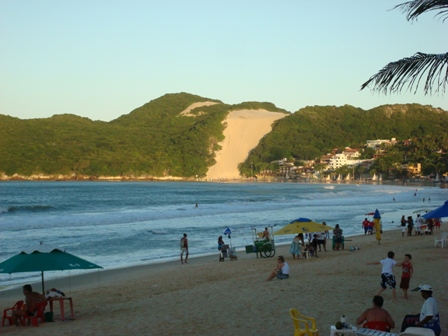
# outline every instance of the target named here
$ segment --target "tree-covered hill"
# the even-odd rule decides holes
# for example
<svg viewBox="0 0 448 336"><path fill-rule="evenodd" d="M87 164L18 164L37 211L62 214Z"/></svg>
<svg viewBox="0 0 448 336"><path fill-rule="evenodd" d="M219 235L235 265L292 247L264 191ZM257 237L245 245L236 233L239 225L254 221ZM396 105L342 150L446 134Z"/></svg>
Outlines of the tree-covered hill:
<svg viewBox="0 0 448 336"><path fill-rule="evenodd" d="M276 122L272 131L262 139L257 147L252 150L246 161L241 165L240 170L247 175L251 170L251 162L255 172L268 168L269 162L283 158L293 158L297 160L315 159L329 152L334 148L355 147L361 146L369 139L390 139L394 137L400 140L411 138L420 138L427 135L441 137L445 134L448 127L448 115L446 111L428 106L424 106L417 104L408 104L404 105L386 105L377 107L367 111L347 105L339 107L331 106L318 106L306 107Z"/></svg>
<svg viewBox="0 0 448 336"><path fill-rule="evenodd" d="M236 105L227 105L218 100L210 99L186 93L165 95L146 104L110 122L95 121L73 115L56 115L50 118L22 120L0 114L0 172L10 176L17 174L27 176L34 174L54 175L58 174L92 176L159 176L168 175L189 177L197 175L203 177L214 162L214 153L218 148L218 142L223 140L223 121L230 110L246 108L265 108L269 110L283 112L270 103L249 102ZM216 104L208 106L197 107L184 116L180 113L192 104L201 102L212 102Z"/></svg>
<svg viewBox="0 0 448 336"><path fill-rule="evenodd" d="M246 102L234 105L225 104L218 100L206 98L186 93L164 95L110 122L94 121L74 115L56 115L50 118L23 120L0 114L0 174L29 176L33 174L76 176L161 176L168 175L186 177L205 176L209 167L214 163L215 152L219 147L218 143L223 140L224 120L229 111L245 109L264 109L275 112L289 113L268 102ZM271 161L286 157L300 160L317 158L336 147L357 146L364 144L367 139L388 138L394 137L398 139L417 138L429 135L442 136L448 128L448 113L442 110L416 104L403 105L385 105L367 111L347 105L342 107L326 106L306 107L275 122L273 131L265 136L241 166L241 172L248 174L253 163L254 172L266 168ZM198 106L187 113L182 113L194 103Z"/></svg>

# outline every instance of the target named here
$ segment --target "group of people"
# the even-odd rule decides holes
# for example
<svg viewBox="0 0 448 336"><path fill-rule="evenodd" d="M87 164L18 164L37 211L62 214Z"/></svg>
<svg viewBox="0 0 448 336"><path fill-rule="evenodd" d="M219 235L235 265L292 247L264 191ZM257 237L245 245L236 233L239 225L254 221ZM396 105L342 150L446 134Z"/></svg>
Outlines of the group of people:
<svg viewBox="0 0 448 336"><path fill-rule="evenodd" d="M416 219L415 223L412 216L405 217L403 214L400 221L400 225L402 230L402 237L406 236L412 236L413 230L415 235L421 235L425 234L428 235L432 234L434 230L440 230L441 224L441 218L435 219L427 219L427 220L418 214Z"/></svg>
<svg viewBox="0 0 448 336"><path fill-rule="evenodd" d="M294 237L293 241L291 243L289 251L293 257L293 259L300 259L308 253L311 257L312 256L318 257L318 252L322 252L322 248L326 253L327 249L327 238L329 238L329 231L328 230L320 232L306 234L306 237L301 233ZM333 249L336 250L343 249L343 231L337 223L333 232L335 243ZM308 243L305 243L304 237L308 239ZM321 224L326 225L326 221ZM302 252L302 247L304 248Z"/></svg>
<svg viewBox="0 0 448 336"><path fill-rule="evenodd" d="M393 259L395 255L393 251L389 251L386 258L376 262L369 262L368 265L382 265L381 278L381 287L373 300L373 307L365 311L357 320L357 324L362 324L366 322L366 327L380 330L387 331L395 327L395 323L388 312L382 309L383 299L380 295L389 287L392 291L393 300L396 301L396 281L393 270L394 266L403 268L399 287L403 290L404 299L408 299L408 291L410 284L410 280L414 272L414 268L411 261L412 256L406 253L402 262L397 262ZM432 329L436 336L439 336L441 332L439 314L437 302L432 296L432 287L428 285L424 285L418 288L422 297L425 301L419 315L406 315L402 324L401 331L403 331L408 327L419 327Z"/></svg>
<svg viewBox="0 0 448 336"><path fill-rule="evenodd" d="M406 315L403 320L401 327L401 332L405 331L408 327L424 328L433 330L436 336L440 336L441 332L439 313L437 301L432 296L433 290L430 285L423 285L417 290L421 293L421 297L425 300L419 314L411 315ZM357 318L356 323L370 329L373 329L383 331L389 331L395 327L395 323L388 311L382 308L384 301L383 296L375 295L372 303L372 307L366 310Z"/></svg>
<svg viewBox="0 0 448 336"><path fill-rule="evenodd" d="M369 221L368 218L364 218L366 219L362 222L362 226L364 230L364 234L367 235L367 234L371 234L373 233L374 223L373 221Z"/></svg>

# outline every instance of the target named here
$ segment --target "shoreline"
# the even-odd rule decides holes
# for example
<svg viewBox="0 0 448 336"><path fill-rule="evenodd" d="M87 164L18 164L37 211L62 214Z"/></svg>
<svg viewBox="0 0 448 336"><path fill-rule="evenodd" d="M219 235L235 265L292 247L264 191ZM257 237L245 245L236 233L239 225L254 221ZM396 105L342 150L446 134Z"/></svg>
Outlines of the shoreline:
<svg viewBox="0 0 448 336"><path fill-rule="evenodd" d="M363 310L370 307L372 298L378 290L381 266L367 266L366 262L384 259L389 250L395 251L395 260L400 261L405 253L412 253L415 272L410 288L425 283L432 285L439 306L443 335L448 331L448 281L446 273L435 276L438 269L446 269L446 249L434 248L434 236L415 236L401 238L401 230L391 230L382 235L381 245L377 243L375 236L355 235L342 251L318 252L319 258L293 260L289 252L289 245L276 246L276 256L283 254L290 266L291 274L290 279L267 282L266 278L275 265L276 258L256 258L254 254L237 253L238 261L218 262L218 254L190 259L188 264L182 265L177 261L94 272L46 282L46 288L56 287L73 298L76 320L69 323L60 323L58 306L55 311L56 323L46 323L39 327L39 335L51 335L57 332L66 335L120 335L124 333L141 334L168 335L225 335L231 333L251 335L293 334L292 322L288 312L290 308L296 308L304 314L315 318L321 335L329 334L330 326L340 319L341 314L346 315L348 323L353 323ZM397 331L405 314L418 313L423 303L419 293L409 292L409 300L403 300L402 291L397 289L398 302L393 302L390 290L384 292L385 303L384 308L389 311L397 326ZM2 310L23 296L19 289L0 292ZM30 335L36 331L31 328L0 327L4 335ZM357 245L361 249L350 253L348 249L350 245ZM398 282L400 277L400 269L396 267L395 272ZM444 223L442 231L447 229Z"/></svg>
<svg viewBox="0 0 448 336"><path fill-rule="evenodd" d="M255 181L248 179L199 179L193 178L173 177L172 179L166 178L138 178L120 177L108 179L100 179L87 177L82 179L74 179L70 178L64 179L51 178L47 179L11 178L10 179L0 178L0 184L4 182L71 182L75 183L80 182L86 182L97 183L106 182L110 183L127 182L134 183L132 182L177 183L213 183L224 184L228 183L237 184L283 183L315 184L330 185L386 185L394 185L406 187L417 186L422 186L443 188L448 188L448 181L432 182L434 181L418 181L416 180L400 181L389 180L377 181L356 180L352 181L328 181L316 179L304 180L263 179L259 179Z"/></svg>
<svg viewBox="0 0 448 336"><path fill-rule="evenodd" d="M91 278L96 274L99 276L105 272L108 277L110 272L111 274L131 271L137 269L166 264L162 269L167 268L168 264L179 264L179 256L175 259L170 258L164 259L160 258L151 260L145 260L147 263L125 266L121 266L92 270L80 270L80 274L64 275L58 276L45 281L45 283L64 283L66 280L85 276ZM219 254L216 252L212 252L208 253L204 253L197 255L193 255L189 256L189 259L198 260L206 260L210 258L215 258ZM0 297L2 296L2 292L21 290L23 283L15 283L10 285L5 285L6 288L0 288ZM282 250L289 247L290 242L275 243L276 250ZM355 238L365 236L361 233L359 234L352 234L344 235L345 238ZM245 248L242 247L238 249L236 247L235 251L239 258L239 254L245 254ZM31 282L31 285L36 288L41 288L41 282ZM383 231L384 232L398 231L402 232L400 228L390 228ZM45 290L57 286L55 285L49 287L45 285ZM376 237L372 233L371 237ZM69 271L60 271L63 272L71 272ZM353 240L345 240L350 242ZM59 271L51 271L55 273ZM17 275L21 273L13 273ZM330 242L331 244L331 238L329 238ZM26 274L33 273L34 272L30 272ZM270 259L269 257L264 259Z"/></svg>
<svg viewBox="0 0 448 336"><path fill-rule="evenodd" d="M292 322L288 312L290 308L296 308L304 314L316 318L321 336L329 334L330 325L334 324L342 314L346 315L348 323L353 323L363 310L370 307L372 298L378 290L381 266L366 266L367 262L383 260L389 250L395 251L395 260L400 261L405 253L412 253L415 273L411 281L411 289L424 282L432 285L439 307L443 331L448 330L448 301L445 294L448 289L446 278L446 249L434 248L434 236L415 236L402 238L400 230L385 231L379 246L374 235L355 235L342 251L318 252L319 257L294 261L289 253L289 245L276 246L276 256L283 254L290 266L291 274L290 279L267 282L266 278L276 263L276 258L256 258L254 254L237 253L238 261L218 262L218 254L188 259L190 263L182 265L177 261L144 265L71 276L46 282L46 288L56 287L73 297L76 321L60 323L58 306L55 311L56 323L46 323L39 327L39 335L50 335L56 332L66 335L121 335L125 334L178 335L226 335L230 333L260 335L293 334ZM402 297L402 291L397 289L398 302L393 302L390 289L383 293L385 301L384 308L389 311L398 327L405 314L418 313L423 303L419 293L410 292L407 302ZM19 289L0 292L4 309L23 296ZM10 335L30 335L36 332L31 328L11 328L2 328L2 333ZM352 252L348 249L350 245L357 245L361 249ZM395 274L399 282L401 268L395 268ZM441 228L446 232L446 224ZM35 291L41 287L36 284Z"/></svg>

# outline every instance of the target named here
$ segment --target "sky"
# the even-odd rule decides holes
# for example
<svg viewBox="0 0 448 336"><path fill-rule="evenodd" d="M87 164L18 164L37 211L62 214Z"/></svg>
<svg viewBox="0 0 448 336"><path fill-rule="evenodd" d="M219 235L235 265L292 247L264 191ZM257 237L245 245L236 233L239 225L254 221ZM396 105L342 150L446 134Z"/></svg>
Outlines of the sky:
<svg viewBox="0 0 448 336"><path fill-rule="evenodd" d="M360 85L388 63L419 52L444 53L448 51L446 42L448 23L434 16L436 12L424 14L417 21L409 22L402 12L390 9L405 0L331 0L315 1L293 0L93 0L0 0L0 113L24 119L49 117L56 114L70 113L96 120L110 121L142 105L167 93L187 92L233 104L249 101L270 102L293 113L306 106L321 105L341 106L347 104L366 109L385 104L418 103L448 109L448 95L425 95L421 89L415 94L404 89L400 94L385 95L366 90L360 91Z"/></svg>

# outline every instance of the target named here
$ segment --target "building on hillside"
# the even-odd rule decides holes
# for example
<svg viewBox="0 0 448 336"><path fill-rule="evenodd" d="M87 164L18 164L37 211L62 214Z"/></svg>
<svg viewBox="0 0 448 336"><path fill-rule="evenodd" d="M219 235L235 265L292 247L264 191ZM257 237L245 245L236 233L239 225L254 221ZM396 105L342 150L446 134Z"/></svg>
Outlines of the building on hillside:
<svg viewBox="0 0 448 336"><path fill-rule="evenodd" d="M333 158L334 154L327 153L326 155L321 156L320 161L320 163L326 165L328 168L330 165L330 160Z"/></svg>
<svg viewBox="0 0 448 336"><path fill-rule="evenodd" d="M352 149L348 147L347 147L340 153L338 153L334 155L330 158L329 164L329 168L331 169L335 169L339 168L343 166L353 166L357 165L361 162L363 162L361 160L357 159L360 155L359 151L356 149Z"/></svg>
<svg viewBox="0 0 448 336"><path fill-rule="evenodd" d="M421 173L421 163L416 163L418 164L408 164L406 168L409 173L413 175L420 175Z"/></svg>
<svg viewBox="0 0 448 336"><path fill-rule="evenodd" d="M380 146L382 144L393 145L397 143L396 137L391 139L385 139L367 140L366 142L366 146L372 148L376 148Z"/></svg>

